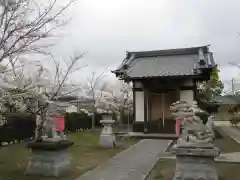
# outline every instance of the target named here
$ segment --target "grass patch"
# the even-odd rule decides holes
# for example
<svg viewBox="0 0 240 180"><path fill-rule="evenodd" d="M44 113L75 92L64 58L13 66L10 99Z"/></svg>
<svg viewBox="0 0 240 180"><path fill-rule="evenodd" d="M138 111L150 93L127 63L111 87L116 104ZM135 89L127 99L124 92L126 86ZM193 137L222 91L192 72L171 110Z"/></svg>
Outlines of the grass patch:
<svg viewBox="0 0 240 180"><path fill-rule="evenodd" d="M25 176L24 174L26 170L28 159L31 155L29 149L26 148L25 144L16 144L0 148L0 180L52 180L56 179L61 180L70 180L74 179L84 173L96 167L97 165L106 161L115 155L122 150L127 148L137 141L133 139L123 140L118 138L118 144L116 148L112 149L103 149L98 146L99 138L99 132L78 132L76 133L72 133L68 136L70 140L74 141L75 144L69 149L71 164L72 168L70 173L66 176L61 178L52 178L32 176Z"/></svg>
<svg viewBox="0 0 240 180"><path fill-rule="evenodd" d="M160 159L157 163L148 177L147 180L172 180L173 176L174 178L175 166L175 160L172 160ZM219 180L239 180L239 174L240 164L236 164L220 163L216 163L217 172L219 176Z"/></svg>
<svg viewBox="0 0 240 180"><path fill-rule="evenodd" d="M156 164L149 175L147 179L148 180L172 180L173 176L174 178L175 166L175 160L160 159Z"/></svg>
<svg viewBox="0 0 240 180"><path fill-rule="evenodd" d="M221 132L218 128L217 131L217 132L221 134L222 137L220 138L215 139L214 144L219 148L221 153L225 153L238 152L240 151L240 144L239 144L231 138L225 133Z"/></svg>

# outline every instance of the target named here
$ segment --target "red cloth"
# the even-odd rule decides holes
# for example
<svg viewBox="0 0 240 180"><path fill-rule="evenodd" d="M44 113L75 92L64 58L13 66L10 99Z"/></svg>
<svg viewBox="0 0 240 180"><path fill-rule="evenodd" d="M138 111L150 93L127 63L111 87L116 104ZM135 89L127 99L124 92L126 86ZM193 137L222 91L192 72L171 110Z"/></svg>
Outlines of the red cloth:
<svg viewBox="0 0 240 180"><path fill-rule="evenodd" d="M54 118L56 126L56 131L63 131L65 127L64 118L64 116L56 116L55 114Z"/></svg>
<svg viewBox="0 0 240 180"><path fill-rule="evenodd" d="M175 118L176 123L175 124L175 133L178 138L180 134L180 129L181 121L185 118L183 117L177 117L179 118Z"/></svg>

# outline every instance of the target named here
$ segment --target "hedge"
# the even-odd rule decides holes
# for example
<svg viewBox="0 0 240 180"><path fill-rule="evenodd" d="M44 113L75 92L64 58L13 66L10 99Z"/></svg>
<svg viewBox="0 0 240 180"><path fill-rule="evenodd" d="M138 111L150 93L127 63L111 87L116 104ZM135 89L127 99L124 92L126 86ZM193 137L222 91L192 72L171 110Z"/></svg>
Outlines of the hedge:
<svg viewBox="0 0 240 180"><path fill-rule="evenodd" d="M129 114L124 114L122 118L122 124L133 124L134 120L133 114L127 115Z"/></svg>
<svg viewBox="0 0 240 180"><path fill-rule="evenodd" d="M69 131L74 132L80 130L90 129L92 126L92 117L84 113L66 113L65 116L65 131Z"/></svg>
<svg viewBox="0 0 240 180"><path fill-rule="evenodd" d="M34 137L36 124L35 121L35 117L27 114L25 113L19 113L17 114L2 114L2 118L4 119L5 123L0 126L0 143L5 142L9 142L7 143L18 141L16 142L20 142L24 140L28 140Z"/></svg>
<svg viewBox="0 0 240 180"><path fill-rule="evenodd" d="M0 126L0 145L4 142L10 143L11 142L16 143L14 142L19 142L29 140L35 136L35 130L36 126L35 117L31 115L24 113L17 113L15 114L0 114L3 118L4 123ZM65 131L76 132L76 131L90 129L92 126L92 117L82 112L80 113L66 113L65 116ZM95 127L96 127L100 126L100 122L101 116L102 115L96 114L95 118L96 122L95 123Z"/></svg>

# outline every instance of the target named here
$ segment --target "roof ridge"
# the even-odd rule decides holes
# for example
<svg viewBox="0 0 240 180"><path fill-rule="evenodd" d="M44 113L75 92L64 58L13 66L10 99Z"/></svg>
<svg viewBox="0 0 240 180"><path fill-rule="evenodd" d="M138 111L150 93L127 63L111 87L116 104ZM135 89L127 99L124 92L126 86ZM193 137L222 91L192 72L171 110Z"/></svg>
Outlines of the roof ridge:
<svg viewBox="0 0 240 180"><path fill-rule="evenodd" d="M203 48L204 53L208 52L208 47L211 45L206 45L204 46L190 47L186 48L182 48L166 49L159 50L143 51L137 51L127 52L127 57L130 57L133 53L136 57L157 56L171 55L188 54L194 54L199 52L197 51L201 48Z"/></svg>

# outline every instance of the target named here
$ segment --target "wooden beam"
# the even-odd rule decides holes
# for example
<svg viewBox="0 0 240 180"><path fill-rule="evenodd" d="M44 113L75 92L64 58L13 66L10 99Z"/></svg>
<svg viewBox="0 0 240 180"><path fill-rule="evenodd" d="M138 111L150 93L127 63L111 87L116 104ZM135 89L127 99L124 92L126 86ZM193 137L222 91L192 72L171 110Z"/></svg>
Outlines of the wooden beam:
<svg viewBox="0 0 240 180"><path fill-rule="evenodd" d="M144 89L142 88L132 88L134 92L135 91L144 91Z"/></svg>
<svg viewBox="0 0 240 180"><path fill-rule="evenodd" d="M156 80L177 80L192 79L201 79L204 77L201 75L187 75L183 76L161 76L145 77L130 77L131 82L133 80L151 80L155 79Z"/></svg>
<svg viewBox="0 0 240 180"><path fill-rule="evenodd" d="M196 88L196 85L191 85L193 86L180 86L179 89L182 90L193 90L193 92Z"/></svg>

